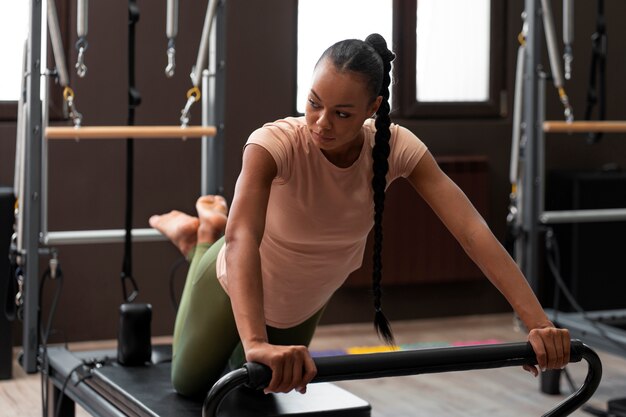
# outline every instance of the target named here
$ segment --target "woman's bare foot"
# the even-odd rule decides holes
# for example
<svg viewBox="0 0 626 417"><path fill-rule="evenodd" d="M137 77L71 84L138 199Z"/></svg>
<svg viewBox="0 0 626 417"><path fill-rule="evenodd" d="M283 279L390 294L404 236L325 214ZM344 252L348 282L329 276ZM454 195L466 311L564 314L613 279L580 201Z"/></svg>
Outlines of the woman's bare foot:
<svg viewBox="0 0 626 417"><path fill-rule="evenodd" d="M219 239L223 234L226 226L228 209L226 201L223 197L216 195L201 196L196 203L196 207L199 217L199 226L197 230L197 243L212 243Z"/></svg>
<svg viewBox="0 0 626 417"><path fill-rule="evenodd" d="M150 226L156 229L165 236L179 249L182 254L186 257L197 242L197 233L199 226L199 219L179 211L174 210L166 214L151 216L149 220Z"/></svg>

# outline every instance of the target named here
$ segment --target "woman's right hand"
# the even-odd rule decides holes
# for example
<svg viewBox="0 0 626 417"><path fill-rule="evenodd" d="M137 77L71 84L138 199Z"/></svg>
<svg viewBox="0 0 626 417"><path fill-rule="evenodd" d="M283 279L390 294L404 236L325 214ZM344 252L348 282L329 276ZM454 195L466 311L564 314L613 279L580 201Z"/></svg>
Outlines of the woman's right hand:
<svg viewBox="0 0 626 417"><path fill-rule="evenodd" d="M246 361L251 362L259 362L271 368L272 372L272 378L264 393L275 392L289 392L294 389L303 394L305 393L307 384L313 379L317 372L315 364L308 350L305 346L291 346L273 345L266 342L260 342L249 345L246 350Z"/></svg>

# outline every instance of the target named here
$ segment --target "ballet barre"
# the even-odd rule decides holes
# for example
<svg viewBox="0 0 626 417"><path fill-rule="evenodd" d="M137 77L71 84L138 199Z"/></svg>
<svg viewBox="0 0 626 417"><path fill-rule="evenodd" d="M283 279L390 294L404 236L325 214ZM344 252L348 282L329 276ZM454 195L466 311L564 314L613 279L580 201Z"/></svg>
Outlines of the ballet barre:
<svg viewBox="0 0 626 417"><path fill-rule="evenodd" d="M77 127L68 126L58 127L49 127L45 129L45 138L49 140L54 139L124 139L128 138L139 139L185 138L199 138L205 136L216 136L218 129L214 126L191 126L183 127L175 125L173 126L103 126Z"/></svg>
<svg viewBox="0 0 626 417"><path fill-rule="evenodd" d="M49 231L41 233L41 242L46 245L74 245L95 244L118 243L124 242L125 236L125 229L105 229L103 230L83 230L61 231ZM151 228L143 228L141 229L132 229L131 234L133 242L157 242L166 240L165 236L156 230Z"/></svg>
<svg viewBox="0 0 626 417"><path fill-rule="evenodd" d="M614 133L626 133L626 121L576 121L572 122L560 121L545 121L543 124L543 132L564 133L580 133L591 132Z"/></svg>

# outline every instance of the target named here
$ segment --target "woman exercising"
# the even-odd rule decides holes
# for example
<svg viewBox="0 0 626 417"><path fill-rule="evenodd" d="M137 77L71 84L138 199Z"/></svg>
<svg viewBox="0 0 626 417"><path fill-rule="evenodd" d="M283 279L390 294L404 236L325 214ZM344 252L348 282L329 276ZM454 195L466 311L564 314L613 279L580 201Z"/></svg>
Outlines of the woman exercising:
<svg viewBox="0 0 626 417"><path fill-rule="evenodd" d="M173 346L172 381L176 390L185 396L204 395L230 363L240 365L244 360L264 363L274 371L267 392L287 392L295 389L303 394L317 370L307 348L327 301L351 273L361 266L367 236L373 225L375 238L373 281L376 329L387 342L393 341L390 328L381 310L381 267L382 215L386 185L404 176L437 214L464 249L508 301L529 331L528 337L541 369L560 369L569 362L569 331L553 327L519 269L491 232L465 195L439 168L426 146L410 131L390 122L389 92L391 61L395 58L380 35L374 34L363 40L345 40L328 47L316 65L304 117L283 119L266 125L251 134L243 151L243 161L227 223L225 200L218 196L204 196L197 201L198 218L176 211L150 218L150 224L169 238L191 262L175 325ZM527 370L538 376L536 367L527 366Z"/></svg>

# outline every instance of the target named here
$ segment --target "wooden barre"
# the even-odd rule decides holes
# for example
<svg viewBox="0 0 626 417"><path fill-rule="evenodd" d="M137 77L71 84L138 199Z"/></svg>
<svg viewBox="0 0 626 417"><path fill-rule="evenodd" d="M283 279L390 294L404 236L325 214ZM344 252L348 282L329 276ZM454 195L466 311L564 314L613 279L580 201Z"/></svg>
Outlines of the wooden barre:
<svg viewBox="0 0 626 417"><path fill-rule="evenodd" d="M569 133L592 132L615 133L626 132L626 121L576 121L572 122L560 121L545 121L543 124L543 128L544 132L562 132Z"/></svg>
<svg viewBox="0 0 626 417"><path fill-rule="evenodd" d="M45 139L124 139L129 138L142 139L183 138L196 138L204 136L215 136L217 132L216 126L192 126L184 127L176 126L98 126L80 127L78 128L69 126L57 127L48 127L45 131Z"/></svg>

